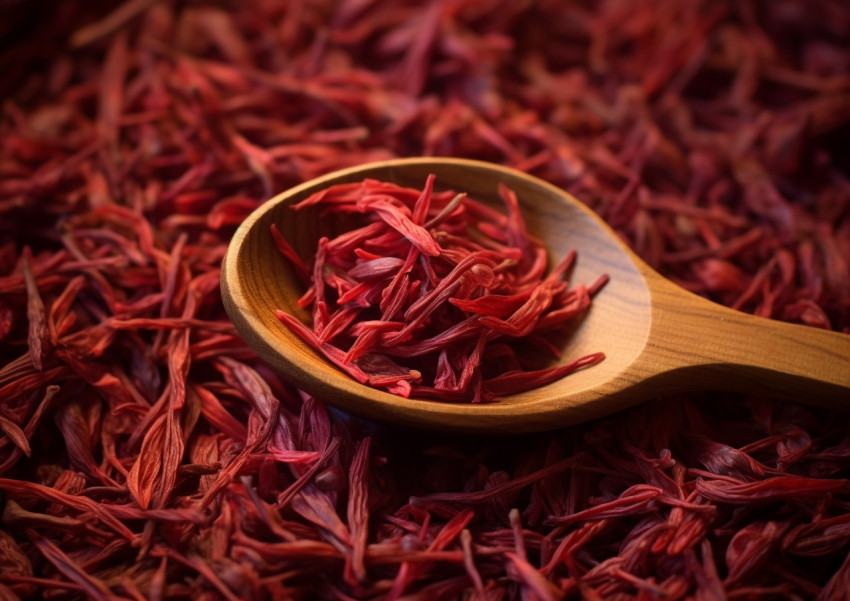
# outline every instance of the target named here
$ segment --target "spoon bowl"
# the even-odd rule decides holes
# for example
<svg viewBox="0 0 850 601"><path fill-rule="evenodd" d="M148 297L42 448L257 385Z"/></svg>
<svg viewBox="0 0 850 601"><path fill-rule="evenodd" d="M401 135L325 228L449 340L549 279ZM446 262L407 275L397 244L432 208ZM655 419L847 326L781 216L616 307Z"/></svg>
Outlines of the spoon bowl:
<svg viewBox="0 0 850 601"><path fill-rule="evenodd" d="M697 390L728 390L839 407L850 406L850 336L751 316L714 304L670 283L639 259L597 215L565 192L537 178L497 165L464 159L420 158L383 161L335 172L294 187L264 203L237 229L222 265L221 286L225 308L243 339L264 361L298 387L339 408L373 420L434 429L510 433L551 429L603 416L656 395ZM501 181L517 194L529 232L545 242L553 263L575 248L578 257L570 281L589 284L605 272L611 280L596 296L586 316L572 328L562 347L562 361L603 350L606 360L542 387L484 404L454 403L402 397L361 384L342 372L284 326L273 313L278 308L307 321L309 315L296 304L304 289L289 263L277 251L269 229L273 223L301 256L311 257L321 236L338 234L346 225L320 218L317 209L294 211L291 206L316 192L336 184L374 178L421 190L428 175L434 173L436 189L453 189L500 208L497 188Z"/></svg>

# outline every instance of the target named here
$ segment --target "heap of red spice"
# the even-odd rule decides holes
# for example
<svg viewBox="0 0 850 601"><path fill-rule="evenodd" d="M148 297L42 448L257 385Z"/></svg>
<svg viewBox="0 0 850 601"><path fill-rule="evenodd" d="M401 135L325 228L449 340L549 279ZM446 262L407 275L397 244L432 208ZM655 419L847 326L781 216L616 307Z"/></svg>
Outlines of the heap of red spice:
<svg viewBox="0 0 850 601"><path fill-rule="evenodd" d="M349 420L270 373L242 343L224 314L218 291L219 264L235 225L272 193L338 168L394 156L447 155L497 161L548 180L587 202L653 266L685 287L742 311L833 330L850 332L850 164L845 151L850 115L850 7L842 0L519 2L505 0L414 2L405 0L85 3L4 1L0 23L0 478L0 596L6 599L544 599L789 599L842 600L850 589L850 424L847 413L710 392L655 400L605 419L545 435L488 439L402 432Z"/></svg>
<svg viewBox="0 0 850 601"><path fill-rule="evenodd" d="M320 191L291 207L297 211L312 206L322 206L322 218L356 215L366 222L331 239L322 236L310 265L305 264L273 223L271 230L275 242L307 288L298 305L312 308L312 326L279 309L276 316L301 338L358 381L406 397L412 396L447 401L483 402L539 387L604 360L604 352L595 352L552 367L533 357L533 349L544 349L557 359L561 356L550 335L587 311L592 297L608 279L604 274L588 288L582 284L568 290L566 279L577 254L572 250L547 274L548 258L543 242L528 234L516 194L502 183L498 191L507 213L502 213L460 192L434 192L435 176L430 175L421 191L375 180L335 185Z"/></svg>

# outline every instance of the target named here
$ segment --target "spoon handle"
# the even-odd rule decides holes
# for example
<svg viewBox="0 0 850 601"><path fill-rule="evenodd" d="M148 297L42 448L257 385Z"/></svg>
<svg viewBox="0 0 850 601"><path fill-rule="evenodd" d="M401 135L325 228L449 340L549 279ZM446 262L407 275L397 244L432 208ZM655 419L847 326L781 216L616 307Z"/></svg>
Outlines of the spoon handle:
<svg viewBox="0 0 850 601"><path fill-rule="evenodd" d="M649 343L652 347L651 357L660 363L652 367L663 379L672 378L684 389L698 388L734 391L784 400L799 401L845 409L850 408L850 335L758 317L715 304L663 280L653 287L653 319Z"/></svg>

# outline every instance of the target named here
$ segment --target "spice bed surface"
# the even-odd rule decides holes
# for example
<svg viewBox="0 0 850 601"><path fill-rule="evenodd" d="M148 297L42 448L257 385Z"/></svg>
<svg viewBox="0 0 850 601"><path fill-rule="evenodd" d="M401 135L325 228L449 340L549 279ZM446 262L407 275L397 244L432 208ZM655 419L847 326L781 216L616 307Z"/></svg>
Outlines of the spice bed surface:
<svg viewBox="0 0 850 601"><path fill-rule="evenodd" d="M237 224L273 194L339 168L398 157L453 156L502 163L565 189L597 212L647 263L687 289L742 312L850 334L850 165L845 147L850 125L850 6L839 0L575 2L351 0L210 2L0 2L0 511L0 599L370 599L784 599L843 600L850 589L850 425L847 412L769 398L704 391L663 398L582 425L533 436L463 437L389 428L343 415L274 374L237 336L218 293L221 260Z"/></svg>

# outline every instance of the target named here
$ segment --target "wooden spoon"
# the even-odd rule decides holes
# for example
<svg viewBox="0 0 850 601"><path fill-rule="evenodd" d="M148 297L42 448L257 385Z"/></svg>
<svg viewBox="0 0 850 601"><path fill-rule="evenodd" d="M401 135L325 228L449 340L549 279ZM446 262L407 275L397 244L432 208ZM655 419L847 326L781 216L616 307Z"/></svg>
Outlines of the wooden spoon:
<svg viewBox="0 0 850 601"><path fill-rule="evenodd" d="M699 390L724 390L843 408L850 407L850 335L784 323L746 314L709 302L667 281L638 258L603 221L573 197L544 181L501 166L469 160L428 158L384 161L335 172L290 189L265 203L240 226L232 241L222 267L221 284L225 308L242 337L259 356L298 387L343 410L375 420L436 429L509 433L550 429L602 416L657 395ZM599 350L608 356L602 363L579 371L548 385L489 404L450 403L401 397L360 384L336 368L279 322L272 311L278 308L307 320L309 315L295 304L304 288L275 247L269 229L273 222L304 258L312 256L319 236L334 234L314 210L292 211L290 205L333 184L373 178L421 189L428 174L435 173L437 187L467 192L471 197L498 205L497 184L502 181L518 194L529 231L544 240L555 259L573 248L578 252L572 282L590 284L603 272L611 277L563 348L563 361Z"/></svg>

